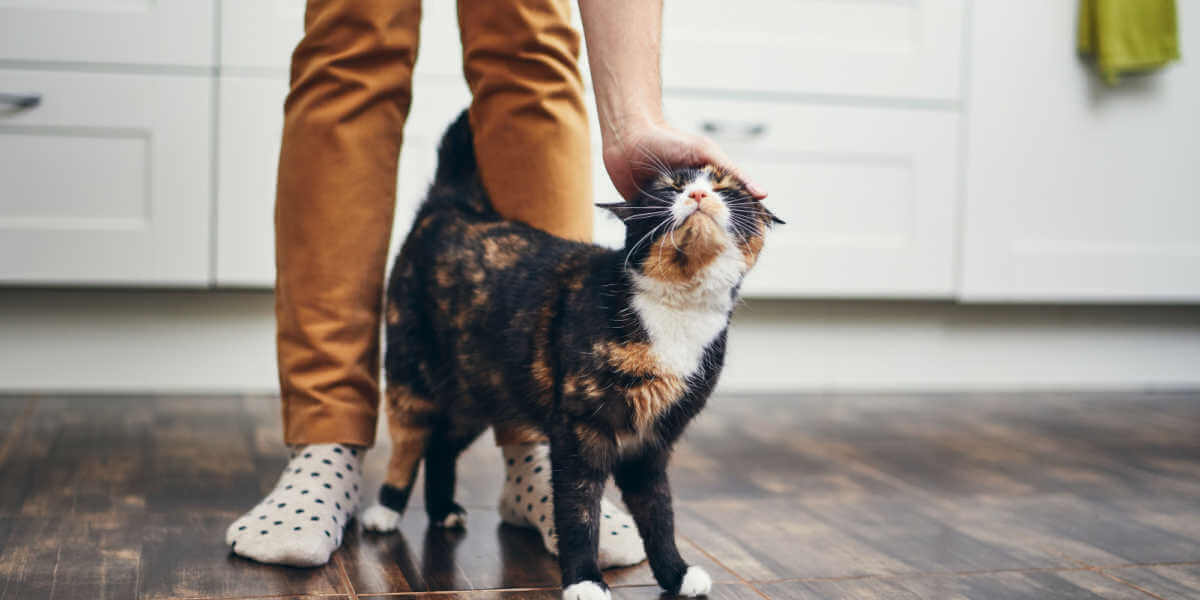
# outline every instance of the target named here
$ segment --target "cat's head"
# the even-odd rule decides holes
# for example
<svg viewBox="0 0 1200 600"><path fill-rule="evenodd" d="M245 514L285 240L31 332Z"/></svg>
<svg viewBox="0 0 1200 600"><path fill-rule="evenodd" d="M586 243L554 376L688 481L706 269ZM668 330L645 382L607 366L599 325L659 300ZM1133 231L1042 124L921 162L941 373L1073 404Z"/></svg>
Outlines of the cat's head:
<svg viewBox="0 0 1200 600"><path fill-rule="evenodd" d="M739 278L754 265L762 248L765 234L773 224L784 223L748 192L744 184L735 177L716 167L706 166L697 168L682 168L663 173L642 185L638 197L628 202L600 204L621 219L626 227L626 266L644 276L670 283L685 283L697 279L708 267L732 269Z"/></svg>

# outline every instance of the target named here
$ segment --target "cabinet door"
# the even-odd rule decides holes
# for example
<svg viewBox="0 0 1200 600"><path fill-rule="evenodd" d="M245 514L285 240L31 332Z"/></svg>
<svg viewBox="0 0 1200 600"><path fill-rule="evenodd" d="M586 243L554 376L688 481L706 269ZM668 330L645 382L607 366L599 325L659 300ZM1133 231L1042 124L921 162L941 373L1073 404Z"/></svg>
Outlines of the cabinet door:
<svg viewBox="0 0 1200 600"><path fill-rule="evenodd" d="M32 108L0 111L0 255L0 282L40 284L72 283L126 285L205 285L209 278L210 156L211 80L205 77L74 73L0 70L0 80L16 89L42 93L42 104Z"/></svg>
<svg viewBox="0 0 1200 600"><path fill-rule="evenodd" d="M218 85L217 173L215 252L215 281L220 286L243 287L271 287L274 282L274 245L273 212L278 161L283 119L283 104L288 87L285 79L222 76Z"/></svg>
<svg viewBox="0 0 1200 600"><path fill-rule="evenodd" d="M216 279L218 285L236 287L271 287L274 282L274 253L273 214L277 168L282 125L282 104L287 91L287 82L280 78L228 77L221 78L218 165ZM404 145L398 173L397 200L392 250L393 255L407 230L436 168L436 146L446 128L470 100L464 83L426 84L415 97L405 129Z"/></svg>
<svg viewBox="0 0 1200 600"><path fill-rule="evenodd" d="M6 0L0 3L0 59L10 60L204 66L214 64L214 0Z"/></svg>
<svg viewBox="0 0 1200 600"><path fill-rule="evenodd" d="M679 90L753 90L811 94L909 98L928 100L957 100L960 96L960 77L965 4L963 0L866 0L844 1L816 0L691 0L665 3L662 77L667 88Z"/></svg>
<svg viewBox="0 0 1200 600"><path fill-rule="evenodd" d="M292 51L303 36L305 0L220 0L221 11L220 22L221 39L220 62L226 73L237 74L272 72L286 76ZM461 78L461 53L457 22L456 3L451 1L424 1L422 8L421 28L422 34L416 72L418 78L428 76Z"/></svg>
<svg viewBox="0 0 1200 600"><path fill-rule="evenodd" d="M746 282L747 296L940 298L952 296L958 124L958 114L947 112L675 98L667 98L668 117L677 125L713 136L742 168L771 194L766 203L787 223L770 232L762 258Z"/></svg>
<svg viewBox="0 0 1200 600"><path fill-rule="evenodd" d="M981 301L1104 301L1159 302L1200 300L1200 100L1200 65L1186 59L1155 74L1129 78L1116 87L1108 87L1075 55L1072 34L1075 21L1075 3L1023 0L1015 3L978 2L973 9L970 98L962 298ZM1200 46L1200 6L1181 2L1179 29L1185 49Z"/></svg>

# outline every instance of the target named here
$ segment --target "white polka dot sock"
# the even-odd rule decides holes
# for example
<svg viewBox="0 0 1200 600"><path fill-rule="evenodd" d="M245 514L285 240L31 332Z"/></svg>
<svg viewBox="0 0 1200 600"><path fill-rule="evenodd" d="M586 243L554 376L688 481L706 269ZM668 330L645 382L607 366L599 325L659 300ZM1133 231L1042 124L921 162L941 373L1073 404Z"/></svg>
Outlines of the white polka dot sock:
<svg viewBox="0 0 1200 600"><path fill-rule="evenodd" d="M226 542L237 555L265 563L305 567L324 565L342 540L344 528L359 506L362 484L362 462L365 450L339 444L312 444L295 450L276 487L262 502L231 524L226 533Z"/></svg>
<svg viewBox="0 0 1200 600"><path fill-rule="evenodd" d="M549 448L547 444L515 444L502 447L506 468L506 482L502 492L499 509L502 520L514 526L536 528L541 534L548 551L557 555L557 536L554 530ZM638 564L646 558L643 543L631 516L606 499L602 499L600 517L598 562L602 569Z"/></svg>

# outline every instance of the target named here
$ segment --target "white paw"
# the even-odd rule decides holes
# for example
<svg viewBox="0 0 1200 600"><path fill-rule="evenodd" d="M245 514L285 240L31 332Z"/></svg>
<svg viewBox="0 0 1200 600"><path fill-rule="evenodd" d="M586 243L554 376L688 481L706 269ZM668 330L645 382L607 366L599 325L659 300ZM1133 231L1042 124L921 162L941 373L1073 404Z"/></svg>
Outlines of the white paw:
<svg viewBox="0 0 1200 600"><path fill-rule="evenodd" d="M710 592L712 585L711 577L701 568L697 566L689 566L684 576L677 595L688 597L692 597L704 595Z"/></svg>
<svg viewBox="0 0 1200 600"><path fill-rule="evenodd" d="M597 583L592 581L582 581L564 588L562 596L563 600L610 600L611 596L610 592Z"/></svg>
<svg viewBox="0 0 1200 600"><path fill-rule="evenodd" d="M383 505L376 504L365 509L358 517L366 530L371 531L385 533L397 531L401 518L401 514Z"/></svg>
<svg viewBox="0 0 1200 600"><path fill-rule="evenodd" d="M466 517L465 513L453 512L444 517L437 525L444 528L465 528L466 524Z"/></svg>

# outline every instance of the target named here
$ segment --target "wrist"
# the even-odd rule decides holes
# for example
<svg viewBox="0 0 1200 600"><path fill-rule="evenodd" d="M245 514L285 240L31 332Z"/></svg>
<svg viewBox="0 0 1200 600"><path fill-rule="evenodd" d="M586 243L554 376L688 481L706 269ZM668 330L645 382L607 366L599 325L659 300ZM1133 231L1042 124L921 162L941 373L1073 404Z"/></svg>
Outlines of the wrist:
<svg viewBox="0 0 1200 600"><path fill-rule="evenodd" d="M665 126L666 122L660 108L654 107L642 107L613 113L606 116L602 115L600 119L602 141L605 147L614 147L622 145L631 138L636 138L643 132Z"/></svg>

